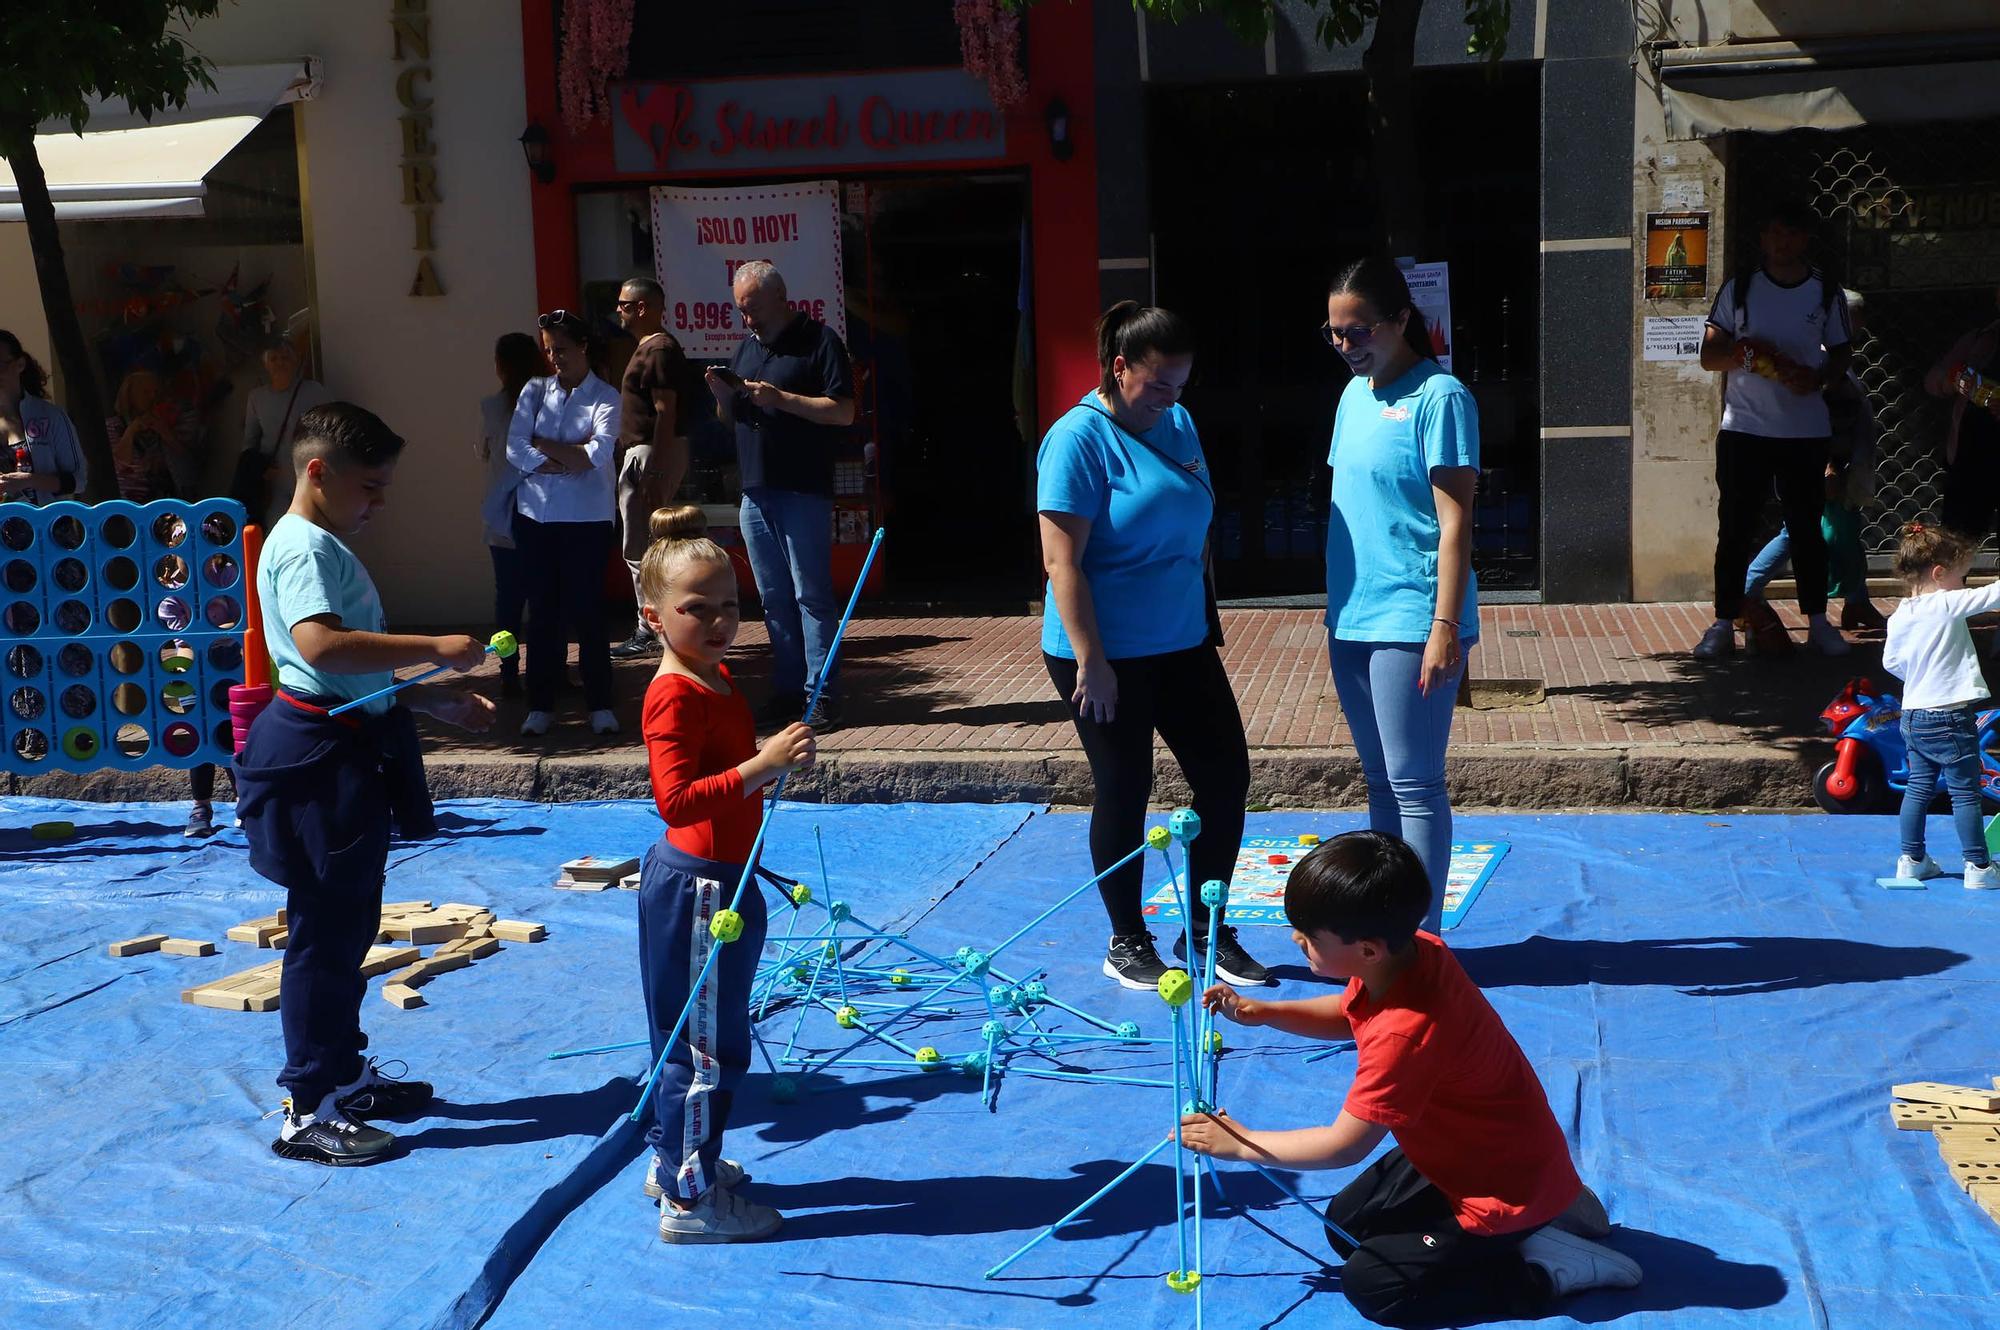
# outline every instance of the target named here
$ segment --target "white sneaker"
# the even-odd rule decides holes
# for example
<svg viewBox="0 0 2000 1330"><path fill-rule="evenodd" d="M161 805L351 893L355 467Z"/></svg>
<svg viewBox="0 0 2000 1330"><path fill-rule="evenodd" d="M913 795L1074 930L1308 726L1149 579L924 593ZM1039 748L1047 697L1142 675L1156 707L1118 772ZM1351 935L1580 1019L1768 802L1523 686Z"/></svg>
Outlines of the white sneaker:
<svg viewBox="0 0 2000 1330"><path fill-rule="evenodd" d="M1586 1185L1565 1212L1550 1222L1550 1226L1579 1237L1592 1240L1600 1239L1608 1235L1611 1227L1601 1199Z"/></svg>
<svg viewBox="0 0 2000 1330"><path fill-rule="evenodd" d="M731 1190L751 1179L739 1163L725 1158L717 1161L713 1183L715 1187ZM660 1200L664 1195L658 1173L659 1165L658 1154L653 1154L650 1159L643 1190L647 1197L656 1201Z"/></svg>
<svg viewBox="0 0 2000 1330"><path fill-rule="evenodd" d="M1698 659L1711 660L1734 654L1738 649L1733 625L1715 622L1704 634L1693 650L1694 657Z"/></svg>
<svg viewBox="0 0 2000 1330"><path fill-rule="evenodd" d="M590 727L595 734L604 735L619 733L619 725L612 710L604 710L596 710L590 713Z"/></svg>
<svg viewBox="0 0 2000 1330"><path fill-rule="evenodd" d="M1540 1269L1548 1276L1555 1296L1562 1297L1591 1289L1637 1287L1643 1273L1635 1261L1608 1247L1547 1225L1530 1235L1520 1243L1519 1251L1524 1260Z"/></svg>
<svg viewBox="0 0 2000 1330"><path fill-rule="evenodd" d="M1989 890L2000 889L2000 864L1990 863L1984 867L1966 864L1964 875L1964 887L1969 890Z"/></svg>
<svg viewBox="0 0 2000 1330"><path fill-rule="evenodd" d="M1816 650L1829 657L1843 656L1850 653L1851 645L1831 621L1822 616L1809 621L1807 632L1807 643Z"/></svg>
<svg viewBox="0 0 2000 1330"><path fill-rule="evenodd" d="M758 1241L773 1236L782 1225L782 1216L775 1209L747 1201L720 1186L713 1186L692 1206L684 1210L671 1203L662 1203L658 1227L660 1239L665 1242L679 1244L715 1244Z"/></svg>
<svg viewBox="0 0 2000 1330"><path fill-rule="evenodd" d="M1924 881L1942 876L1942 869L1927 855L1920 860L1914 859L1906 855L1900 855L1896 864L1895 878Z"/></svg>
<svg viewBox="0 0 2000 1330"><path fill-rule="evenodd" d="M521 736L543 736L548 733L552 722L552 716L548 712L536 710L528 713L521 724L520 731Z"/></svg>

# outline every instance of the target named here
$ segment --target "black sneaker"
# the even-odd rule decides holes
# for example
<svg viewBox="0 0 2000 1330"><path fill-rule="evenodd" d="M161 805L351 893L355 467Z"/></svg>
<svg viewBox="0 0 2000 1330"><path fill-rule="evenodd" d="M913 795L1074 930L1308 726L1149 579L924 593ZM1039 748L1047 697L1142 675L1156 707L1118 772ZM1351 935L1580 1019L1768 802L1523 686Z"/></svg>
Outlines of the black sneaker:
<svg viewBox="0 0 2000 1330"><path fill-rule="evenodd" d="M414 1116L434 1099L434 1087L429 1083L388 1076L381 1071L378 1060L369 1059L361 1075L352 1083L336 1088L333 1097L336 1109L357 1121Z"/></svg>
<svg viewBox="0 0 2000 1330"><path fill-rule="evenodd" d="M809 714L803 717L804 722L818 734L822 735L837 729L840 723L840 706L837 699L823 694Z"/></svg>
<svg viewBox="0 0 2000 1330"><path fill-rule="evenodd" d="M1157 991L1159 979L1171 968L1161 961L1155 950L1152 934L1144 930L1130 934L1114 935L1111 939L1103 966L1103 973L1126 988L1145 991Z"/></svg>
<svg viewBox="0 0 2000 1330"><path fill-rule="evenodd" d="M283 1125L271 1148L279 1157L337 1167L364 1165L378 1161L394 1151L395 1136L357 1121L336 1107L330 1095L319 1105L323 1113L297 1114L290 1099L285 1100Z"/></svg>
<svg viewBox="0 0 2000 1330"><path fill-rule="evenodd" d="M1218 977L1233 984L1245 986L1263 986L1269 983L1268 969L1247 954L1240 944L1235 927L1224 924L1217 932L1215 947L1215 964ZM1195 931L1194 942L1199 964L1205 962L1207 951L1207 935L1205 931ZM1186 960L1186 934L1180 934L1175 941L1173 951L1177 958Z"/></svg>
<svg viewBox="0 0 2000 1330"><path fill-rule="evenodd" d="M767 700L755 713L755 721L760 730L775 730L800 719L804 709L805 697L800 694L776 695Z"/></svg>
<svg viewBox="0 0 2000 1330"><path fill-rule="evenodd" d="M635 628L634 632L624 641L610 648L609 654L616 660L632 660L659 655L663 649L659 639L648 630Z"/></svg>

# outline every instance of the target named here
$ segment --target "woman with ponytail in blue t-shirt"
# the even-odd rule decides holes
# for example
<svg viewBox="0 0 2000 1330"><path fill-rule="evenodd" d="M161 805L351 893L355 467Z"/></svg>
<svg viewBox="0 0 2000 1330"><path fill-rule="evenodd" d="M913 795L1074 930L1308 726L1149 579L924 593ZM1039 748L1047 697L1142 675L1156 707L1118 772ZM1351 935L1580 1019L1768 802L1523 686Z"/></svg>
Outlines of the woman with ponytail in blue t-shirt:
<svg viewBox="0 0 2000 1330"><path fill-rule="evenodd" d="M1452 820L1445 779L1445 758L1452 713L1467 654L1478 638L1475 580L1471 568L1472 506L1479 461L1477 409L1469 390L1435 363L1424 318L1414 309L1402 271L1388 258L1372 257L1349 264L1331 282L1322 336L1341 354L1353 376L1340 398L1328 461L1333 471L1327 550L1327 623L1332 676L1367 783L1370 829L1398 835L1415 849L1430 878L1434 897L1423 927L1438 932L1450 856Z"/></svg>

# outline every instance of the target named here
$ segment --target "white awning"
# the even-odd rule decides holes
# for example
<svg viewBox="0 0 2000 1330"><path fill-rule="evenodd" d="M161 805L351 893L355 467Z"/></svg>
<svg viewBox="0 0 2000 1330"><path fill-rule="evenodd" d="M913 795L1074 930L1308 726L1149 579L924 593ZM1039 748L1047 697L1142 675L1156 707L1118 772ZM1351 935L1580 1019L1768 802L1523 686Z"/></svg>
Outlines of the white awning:
<svg viewBox="0 0 2000 1330"><path fill-rule="evenodd" d="M1981 32L1944 38L1927 35L1669 48L1657 55L1670 140L1699 139L1729 132L1782 133L1797 129L1837 131L1863 126L1980 119L2000 114L2000 32Z"/></svg>
<svg viewBox="0 0 2000 1330"><path fill-rule="evenodd" d="M186 107L164 109L148 124L121 102L96 103L82 135L62 123L42 125L34 140L59 220L202 216L206 175L278 105L312 98L319 91L318 60L306 57L290 63L220 67L213 70L214 91L191 89ZM12 171L0 161L0 221L22 221L19 194Z"/></svg>

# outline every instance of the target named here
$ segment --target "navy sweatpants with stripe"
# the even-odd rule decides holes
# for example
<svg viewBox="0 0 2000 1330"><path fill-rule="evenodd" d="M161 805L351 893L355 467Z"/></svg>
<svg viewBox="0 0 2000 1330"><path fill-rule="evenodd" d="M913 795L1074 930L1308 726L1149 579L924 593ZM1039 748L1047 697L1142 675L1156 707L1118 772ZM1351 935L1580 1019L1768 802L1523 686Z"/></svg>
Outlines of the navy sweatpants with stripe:
<svg viewBox="0 0 2000 1330"><path fill-rule="evenodd" d="M658 1158L658 1179L668 1195L687 1201L698 1199L711 1186L735 1091L749 1067L753 1051L749 998L767 929L767 914L759 883L751 881L738 908L745 924L739 941L717 944L709 930L713 917L729 905L743 866L702 859L682 852L662 837L644 857L638 903L641 983L647 1010L653 1058L656 1064L712 948L722 948L693 1003L652 1096L655 1118L646 1139Z"/></svg>

